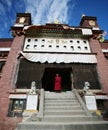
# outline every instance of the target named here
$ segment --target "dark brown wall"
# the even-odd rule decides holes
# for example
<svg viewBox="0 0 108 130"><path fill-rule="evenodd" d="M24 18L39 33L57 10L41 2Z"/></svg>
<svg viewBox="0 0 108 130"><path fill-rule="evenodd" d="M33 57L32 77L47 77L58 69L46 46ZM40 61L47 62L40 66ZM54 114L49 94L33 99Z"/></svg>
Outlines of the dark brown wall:
<svg viewBox="0 0 108 130"><path fill-rule="evenodd" d="M100 85L98 78L96 67L96 65L94 64L74 64L72 65L73 73L73 83L75 88L78 89L83 89L84 88L84 84L85 82L89 82L90 84L90 89L100 89L101 88Z"/></svg>
<svg viewBox="0 0 108 130"><path fill-rule="evenodd" d="M91 87L89 88L94 89L100 89L100 85L99 83L97 74L96 69L96 65L94 64L61 64L52 64L44 63L46 64L37 63L33 63L28 61L24 59L22 59L20 63L19 71L18 75L17 86L19 88L29 88L31 87L31 83L32 81L36 81L37 83L37 87L41 87L40 85L42 81L43 75L45 80L43 86L46 82L48 84L48 81L54 80L56 73L59 73L61 75L62 79L63 86L65 85L63 84L70 86L70 83L69 83L71 79L71 72L73 75L73 83L75 88L78 89L83 89L84 85L84 82L88 81L89 82L90 82ZM54 83L52 82L53 83L48 86L53 87ZM66 78L67 80L64 83L64 81Z"/></svg>
<svg viewBox="0 0 108 130"><path fill-rule="evenodd" d="M97 53L96 58L97 56L97 62L98 60L97 65L97 69L100 81L104 92L108 93L108 63L104 56L104 53L103 55L102 50L99 42L97 41L99 40L94 39L90 39L90 45L93 53Z"/></svg>

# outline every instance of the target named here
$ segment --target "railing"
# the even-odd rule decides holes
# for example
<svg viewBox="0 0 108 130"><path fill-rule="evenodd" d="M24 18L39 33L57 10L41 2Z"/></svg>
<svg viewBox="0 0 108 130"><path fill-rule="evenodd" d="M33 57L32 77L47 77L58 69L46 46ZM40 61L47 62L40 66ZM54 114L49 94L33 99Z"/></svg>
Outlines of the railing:
<svg viewBox="0 0 108 130"><path fill-rule="evenodd" d="M44 101L44 89L41 89L40 93L40 97L39 108L39 112L37 116L38 120L41 120L43 117L43 113Z"/></svg>
<svg viewBox="0 0 108 130"><path fill-rule="evenodd" d="M79 102L83 108L87 115L88 116L92 116L91 113L90 113L82 99L78 93L76 89L74 89L72 90L75 95L77 98Z"/></svg>

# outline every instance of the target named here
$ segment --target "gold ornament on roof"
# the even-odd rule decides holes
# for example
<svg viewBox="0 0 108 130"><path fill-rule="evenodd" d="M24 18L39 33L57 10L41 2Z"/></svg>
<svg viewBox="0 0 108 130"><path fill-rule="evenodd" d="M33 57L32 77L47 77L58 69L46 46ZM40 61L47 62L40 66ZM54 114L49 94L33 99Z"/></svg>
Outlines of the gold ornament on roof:
<svg viewBox="0 0 108 130"><path fill-rule="evenodd" d="M89 22L90 27L91 26L95 26L95 21L91 20Z"/></svg>
<svg viewBox="0 0 108 130"><path fill-rule="evenodd" d="M54 22L55 24L59 24L59 23L58 19L55 19Z"/></svg>
<svg viewBox="0 0 108 130"><path fill-rule="evenodd" d="M87 15L83 14L82 13L82 18Z"/></svg>
<svg viewBox="0 0 108 130"><path fill-rule="evenodd" d="M25 17L21 17L19 21L19 23L24 23L25 19Z"/></svg>

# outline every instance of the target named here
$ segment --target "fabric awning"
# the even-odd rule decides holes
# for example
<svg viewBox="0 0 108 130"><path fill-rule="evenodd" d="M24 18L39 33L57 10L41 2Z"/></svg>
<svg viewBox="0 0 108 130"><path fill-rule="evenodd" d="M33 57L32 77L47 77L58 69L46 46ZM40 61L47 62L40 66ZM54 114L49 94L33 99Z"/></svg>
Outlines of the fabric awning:
<svg viewBox="0 0 108 130"><path fill-rule="evenodd" d="M26 99L27 97L27 95L25 94L10 94L9 97L11 99Z"/></svg>
<svg viewBox="0 0 108 130"><path fill-rule="evenodd" d="M96 99L104 99L102 100L108 99L108 96L106 95L96 95Z"/></svg>
<svg viewBox="0 0 108 130"><path fill-rule="evenodd" d="M2 62L6 61L6 59L0 59L0 62Z"/></svg>
<svg viewBox="0 0 108 130"><path fill-rule="evenodd" d="M107 53L108 53L108 49L102 49L102 52Z"/></svg>
<svg viewBox="0 0 108 130"><path fill-rule="evenodd" d="M46 62L51 63L55 63L53 62L58 63L97 63L97 60L95 55L93 54L60 54L46 53L27 53L21 52L22 55L28 60L32 62L39 62L44 63Z"/></svg>
<svg viewBox="0 0 108 130"><path fill-rule="evenodd" d="M9 48L0 47L0 50L1 52L6 51L10 51L12 49L8 47Z"/></svg>

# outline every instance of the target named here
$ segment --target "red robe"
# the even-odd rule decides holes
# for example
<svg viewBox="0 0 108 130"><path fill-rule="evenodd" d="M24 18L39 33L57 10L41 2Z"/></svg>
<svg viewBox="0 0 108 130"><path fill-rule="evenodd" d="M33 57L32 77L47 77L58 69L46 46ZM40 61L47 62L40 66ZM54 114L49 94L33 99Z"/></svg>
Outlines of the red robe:
<svg viewBox="0 0 108 130"><path fill-rule="evenodd" d="M55 78L54 89L56 91L61 91L61 77L60 76L56 76Z"/></svg>

